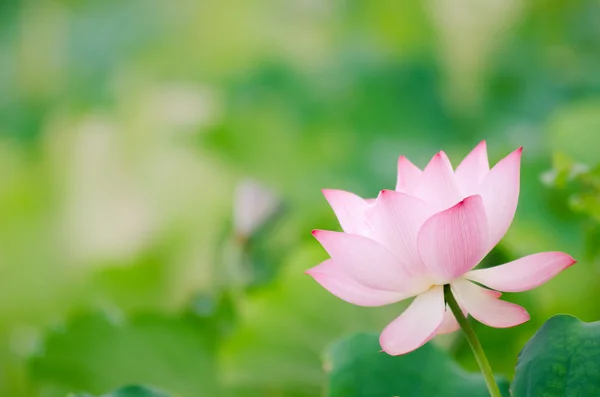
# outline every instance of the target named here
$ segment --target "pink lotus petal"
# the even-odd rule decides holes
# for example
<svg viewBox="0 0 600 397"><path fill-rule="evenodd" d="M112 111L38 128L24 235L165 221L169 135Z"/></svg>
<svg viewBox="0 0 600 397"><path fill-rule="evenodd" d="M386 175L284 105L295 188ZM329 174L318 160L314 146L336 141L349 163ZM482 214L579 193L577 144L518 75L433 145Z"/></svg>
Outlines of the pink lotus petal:
<svg viewBox="0 0 600 397"><path fill-rule="evenodd" d="M466 274L465 277L494 289L509 292L519 292L528 290L536 287L546 282L576 262L571 256L561 252L545 252L527 256L505 264L491 268L475 270Z"/></svg>
<svg viewBox="0 0 600 397"><path fill-rule="evenodd" d="M520 184L520 164L522 148L520 148L510 154L495 165L489 173L483 182L480 191L486 211L490 233L487 252L493 248L502 239L512 222L517 208Z"/></svg>
<svg viewBox="0 0 600 397"><path fill-rule="evenodd" d="M337 265L343 268L345 273L363 286L374 289L393 291L404 291L412 287L409 274L395 256L383 246L375 241L362 236L338 232L316 230L312 233L330 255Z"/></svg>
<svg viewBox="0 0 600 397"><path fill-rule="evenodd" d="M447 304L446 309L443 321L439 328L437 329L436 333L439 335L451 333L457 331L460 327L456 318L451 310ZM464 316L467 317L469 313L459 304Z"/></svg>
<svg viewBox="0 0 600 397"><path fill-rule="evenodd" d="M424 274L425 268L418 254L417 245L417 237L419 230L423 224L434 212L434 207L411 195L383 189L379 195L376 202L366 213L367 222L371 225L373 238L388 248L407 268L413 275Z"/></svg>
<svg viewBox="0 0 600 397"><path fill-rule="evenodd" d="M416 166L405 157L401 155L398 160L398 173L397 178L396 191L406 193L412 193L418 184L419 181L422 174L422 170Z"/></svg>
<svg viewBox="0 0 600 397"><path fill-rule="evenodd" d="M441 151L433 157L424 170L414 194L425 201L436 206L438 210L446 209L460 201L463 197L461 192L450 162L445 153Z"/></svg>
<svg viewBox="0 0 600 397"><path fill-rule="evenodd" d="M436 286L426 292L418 296L405 311L385 328L380 337L380 343L383 350L390 355L399 355L407 353L416 349L424 344L434 336L444 317L444 313L445 305L442 286Z"/></svg>
<svg viewBox="0 0 600 397"><path fill-rule="evenodd" d="M426 221L419 232L417 241L419 254L430 274L436 284L445 284L475 267L481 259L487 243L488 231L484 207L480 196L470 196L452 207L434 215Z"/></svg>
<svg viewBox="0 0 600 397"><path fill-rule="evenodd" d="M446 309L445 314L441 326L437 329L436 334L440 335L447 334L454 332L460 329L460 326L457 321L454 315L448 306Z"/></svg>
<svg viewBox="0 0 600 397"><path fill-rule="evenodd" d="M348 233L363 235L367 234L369 229L365 221L365 212L369 205L367 201L352 193L340 190L324 189L323 193L337 217L340 224L343 230Z"/></svg>
<svg viewBox="0 0 600 397"><path fill-rule="evenodd" d="M463 195L466 196L477 194L480 186L490 170L488 160L486 142L482 141L466 156L456 169L455 174Z"/></svg>
<svg viewBox="0 0 600 397"><path fill-rule="evenodd" d="M373 289L363 286L346 274L341 266L336 266L332 259L328 259L320 264L306 271L306 273L313 277L317 282L331 293L341 299L353 304L360 306L381 306L397 302L410 297L405 294L398 292Z"/></svg>
<svg viewBox="0 0 600 397"><path fill-rule="evenodd" d="M497 299L498 294L491 294L485 289L463 279L459 279L451 283L452 291L458 301L474 318L482 323L491 327L502 328L515 326L523 323L529 320L529 315L525 309L515 304Z"/></svg>

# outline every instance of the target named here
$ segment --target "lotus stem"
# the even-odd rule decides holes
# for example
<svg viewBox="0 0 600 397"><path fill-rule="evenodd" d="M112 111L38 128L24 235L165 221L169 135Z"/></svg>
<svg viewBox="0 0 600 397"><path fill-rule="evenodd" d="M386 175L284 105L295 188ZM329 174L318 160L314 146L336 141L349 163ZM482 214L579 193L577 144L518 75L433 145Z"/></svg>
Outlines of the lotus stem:
<svg viewBox="0 0 600 397"><path fill-rule="evenodd" d="M483 375L489 392L491 397L502 397L502 395L497 384L493 373L482 346L473 329L466 318L452 293L450 285L444 285L444 294L446 302L453 313L465 336L475 356L477 362Z"/></svg>

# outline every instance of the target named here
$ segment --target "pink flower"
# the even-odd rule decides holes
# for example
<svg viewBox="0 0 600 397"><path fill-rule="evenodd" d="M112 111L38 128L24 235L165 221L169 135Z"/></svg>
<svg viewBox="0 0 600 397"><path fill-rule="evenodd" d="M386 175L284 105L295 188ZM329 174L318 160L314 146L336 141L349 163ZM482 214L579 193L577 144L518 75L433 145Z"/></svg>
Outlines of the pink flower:
<svg viewBox="0 0 600 397"><path fill-rule="evenodd" d="M435 155L423 171L404 157L399 158L396 191L383 190L376 199L366 200L348 192L326 189L324 193L345 232L314 230L313 234L332 258L307 271L322 286L341 299L360 306L382 306L417 296L408 308L385 328L379 338L383 350L392 356L407 353L421 346L436 335L453 332L460 327L444 300L443 287L448 283L464 313L489 326L501 328L515 326L529 320L529 315L522 307L499 299L500 291L515 292L528 290L541 285L575 262L569 255L559 252L547 252L530 255L506 264L486 269L472 270L504 236L512 221L517 207L519 191L521 147L498 162L490 171L485 142L481 142L454 170L444 151Z"/></svg>

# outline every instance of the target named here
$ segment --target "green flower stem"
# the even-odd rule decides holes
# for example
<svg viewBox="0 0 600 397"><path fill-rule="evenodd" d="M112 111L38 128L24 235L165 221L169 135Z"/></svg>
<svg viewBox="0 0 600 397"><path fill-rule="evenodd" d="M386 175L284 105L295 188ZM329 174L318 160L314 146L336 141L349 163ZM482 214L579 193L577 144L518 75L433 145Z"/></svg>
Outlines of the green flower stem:
<svg viewBox="0 0 600 397"><path fill-rule="evenodd" d="M492 370L481 345L473 329L468 322L451 291L450 285L444 285L444 292L445 300L456 318L458 323L466 337L468 342L471 347L486 382L491 397L502 397L502 395L495 380Z"/></svg>

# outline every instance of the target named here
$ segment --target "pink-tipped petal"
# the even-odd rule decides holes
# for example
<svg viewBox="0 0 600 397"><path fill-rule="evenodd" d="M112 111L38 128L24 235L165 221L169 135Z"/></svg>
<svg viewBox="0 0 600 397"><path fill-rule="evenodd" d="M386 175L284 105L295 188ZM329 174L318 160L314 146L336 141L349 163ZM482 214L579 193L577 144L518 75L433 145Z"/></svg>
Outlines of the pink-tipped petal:
<svg viewBox="0 0 600 397"><path fill-rule="evenodd" d="M447 305L443 320L439 328L437 329L436 334L441 335L451 333L456 331L461 328L454 315Z"/></svg>
<svg viewBox="0 0 600 397"><path fill-rule="evenodd" d="M466 156L456 169L455 174L463 195L467 196L477 194L480 186L490 170L489 165L487 151L486 142L482 141Z"/></svg>
<svg viewBox="0 0 600 397"><path fill-rule="evenodd" d="M380 337L380 343L383 350L390 355L401 355L407 353L416 349L424 344L434 336L444 317L445 305L442 286L437 286L418 296L405 311L385 328Z"/></svg>
<svg viewBox="0 0 600 397"><path fill-rule="evenodd" d="M525 309L515 304L505 301L499 300L497 294L491 294L484 288L478 286L464 279L460 279L451 283L452 291L458 301L468 312L473 317L480 322L491 327L500 328L505 328L515 326L523 323L529 320L529 315Z"/></svg>
<svg viewBox="0 0 600 397"><path fill-rule="evenodd" d="M397 302L409 297L399 292L379 290L366 287L358 283L344 272L343 268L335 264L332 259L328 259L320 264L306 271L306 273L313 277L318 283L331 293L341 299L353 304L361 306L381 306Z"/></svg>
<svg viewBox="0 0 600 397"><path fill-rule="evenodd" d="M418 232L423 224L434 212L434 208L420 199L410 195L393 191L385 190L379 194L376 202L366 213L367 222L372 226L372 238L384 245L399 258L413 275L423 274L425 269L418 254L417 245L417 238Z"/></svg>
<svg viewBox="0 0 600 397"><path fill-rule="evenodd" d="M517 208L520 185L520 167L522 148L519 148L497 163L490 171L481 186L480 191L486 211L490 233L487 253L500 241L507 231L514 217Z"/></svg>
<svg viewBox="0 0 600 397"><path fill-rule="evenodd" d="M406 193L412 193L417 185L419 181L422 174L422 170L416 166L405 157L401 155L398 160L398 173L397 178L396 191Z"/></svg>
<svg viewBox="0 0 600 397"><path fill-rule="evenodd" d="M383 246L375 241L365 237L346 233L318 230L314 230L313 234L326 250L337 265L342 267L346 274L360 284L368 288L395 291L404 291L408 288L412 288L409 275L395 256Z"/></svg>
<svg viewBox="0 0 600 397"><path fill-rule="evenodd" d="M444 284L462 275L476 266L481 259L487 243L488 231L484 207L480 196L470 196L449 209L435 214L425 222L418 234L418 247L419 255L436 283Z"/></svg>
<svg viewBox="0 0 600 397"><path fill-rule="evenodd" d="M451 310L447 304L445 313L443 321L439 328L437 329L436 334L440 335L454 332L461 328L456 318ZM467 317L469 313L459 304L464 316Z"/></svg>
<svg viewBox="0 0 600 397"><path fill-rule="evenodd" d="M348 233L366 235L369 229L365 221L365 212L369 207L369 203L360 197L352 193L340 190L324 189L323 193L334 212L343 230Z"/></svg>
<svg viewBox="0 0 600 397"><path fill-rule="evenodd" d="M425 201L436 206L438 210L447 209L461 200L464 196L462 195L451 164L446 154L442 151L433 157L424 170L414 194Z"/></svg>
<svg viewBox="0 0 600 397"><path fill-rule="evenodd" d="M576 262L571 256L561 252L545 252L527 256L508 263L490 268L475 270L466 274L465 277L494 289L507 292L519 292L529 290L543 284Z"/></svg>

